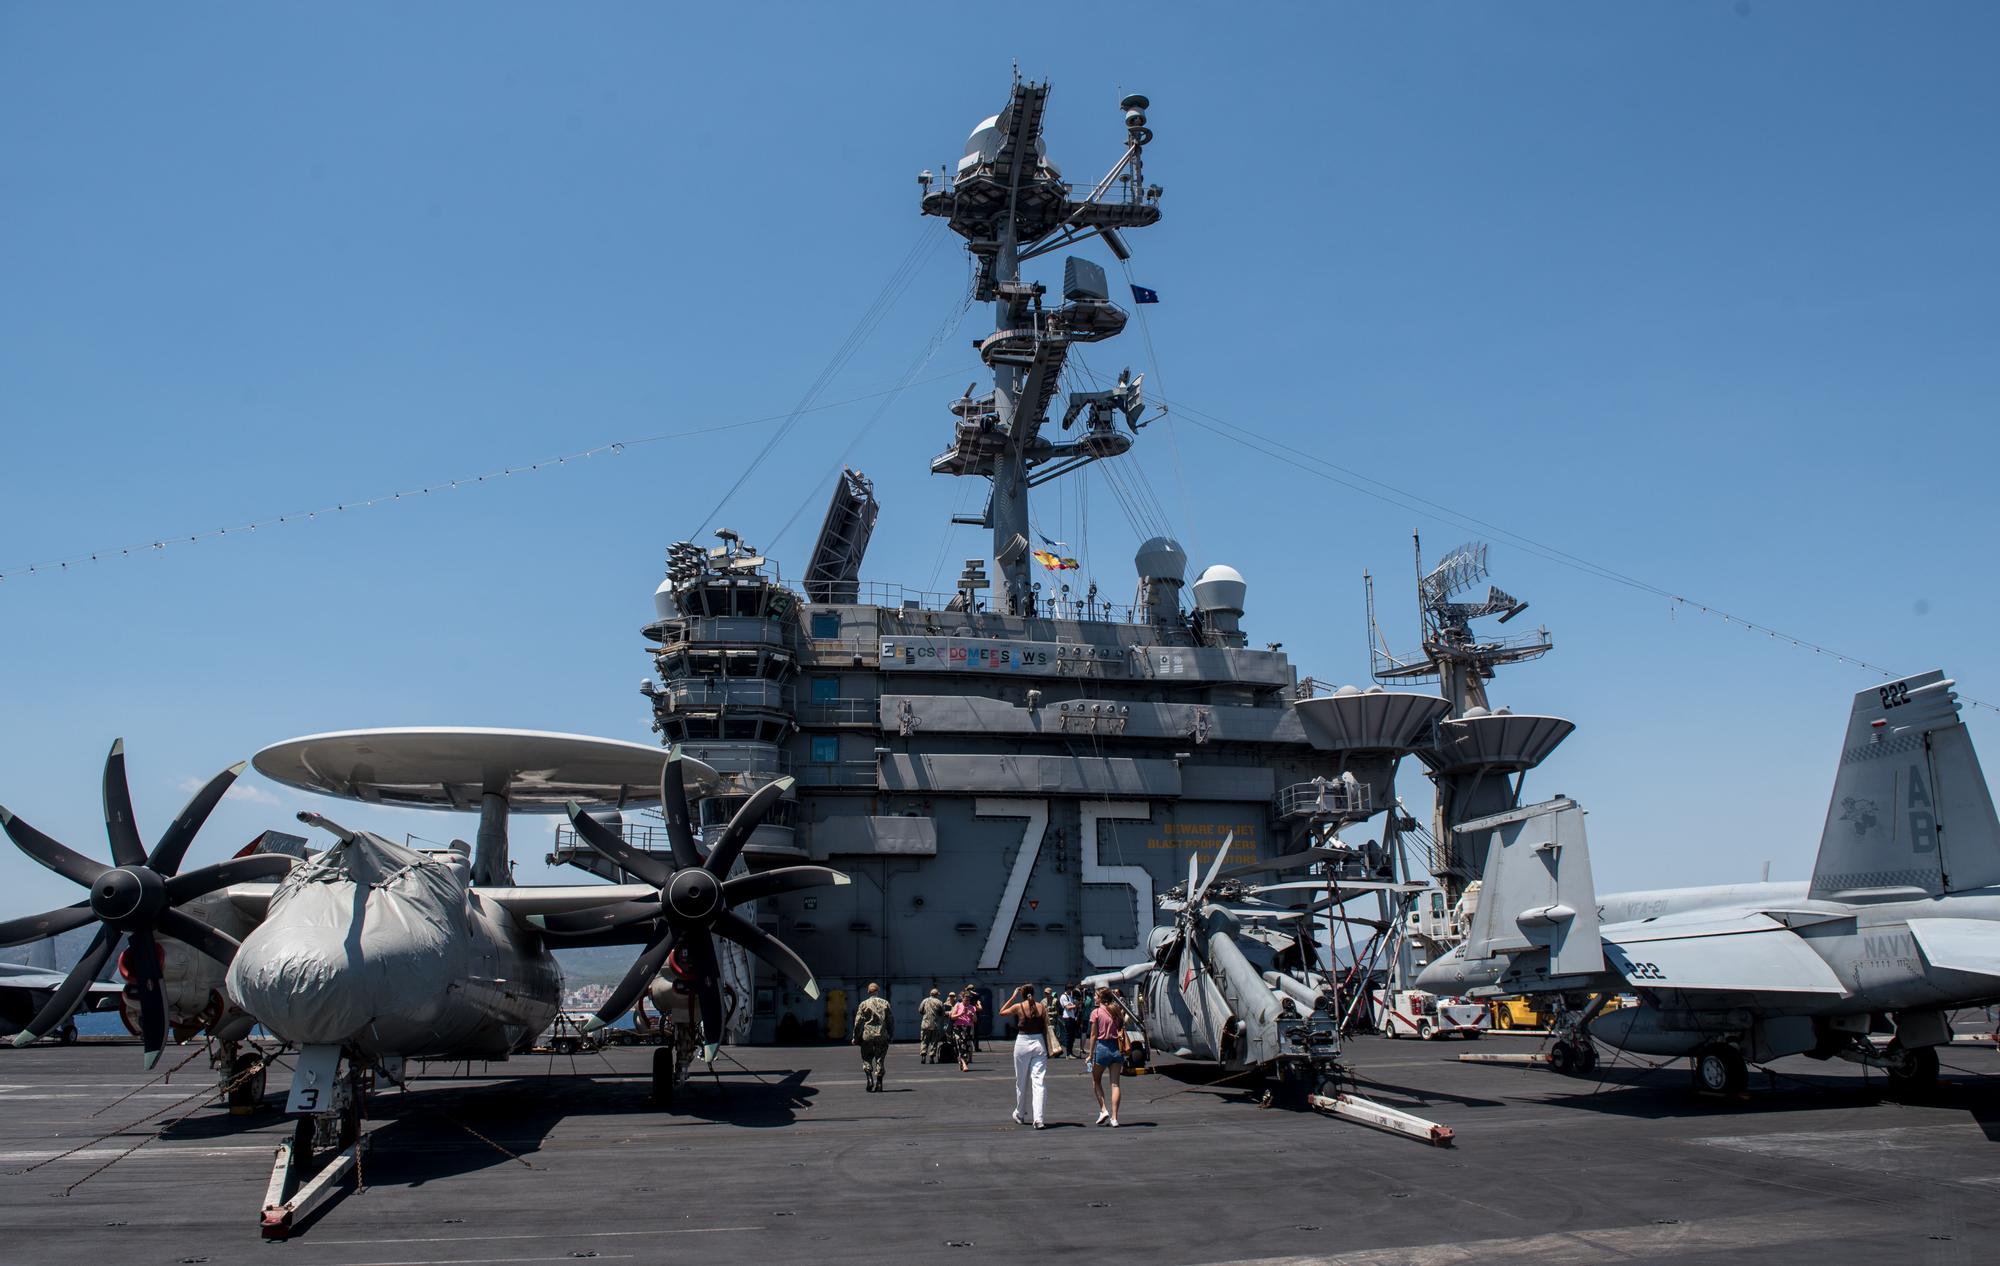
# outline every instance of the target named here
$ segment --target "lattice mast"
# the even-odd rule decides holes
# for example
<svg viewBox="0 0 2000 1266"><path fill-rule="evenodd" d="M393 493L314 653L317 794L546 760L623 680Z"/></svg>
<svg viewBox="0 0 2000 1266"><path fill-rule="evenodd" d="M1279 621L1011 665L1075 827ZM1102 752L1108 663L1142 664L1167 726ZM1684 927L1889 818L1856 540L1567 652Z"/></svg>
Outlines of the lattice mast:
<svg viewBox="0 0 2000 1266"><path fill-rule="evenodd" d="M1141 154L1153 135L1146 125L1147 98L1135 95L1123 98L1126 150L1105 177L1080 200L1046 156L1041 130L1049 85L1016 79L1006 108L976 127L947 185L933 190L933 173L921 173L922 213L944 218L965 241L976 267L975 298L994 303L995 330L976 344L992 375L992 390L975 396L975 383L950 408L956 417L952 445L932 461L933 473L988 477L992 486L982 515L953 520L989 527L996 573L994 607L1007 614L1033 613L1028 490L1097 459L1126 452L1142 422L1141 380L1124 373L1109 391L1072 393L1061 429L1083 424L1073 437L1054 442L1041 434L1071 344L1104 340L1122 331L1128 316L1111 298L1103 268L1080 256L1066 259L1061 305L1045 306L1046 286L1021 280L1022 263L1096 235L1121 259L1129 257L1119 232L1157 222L1161 189L1144 181Z"/></svg>

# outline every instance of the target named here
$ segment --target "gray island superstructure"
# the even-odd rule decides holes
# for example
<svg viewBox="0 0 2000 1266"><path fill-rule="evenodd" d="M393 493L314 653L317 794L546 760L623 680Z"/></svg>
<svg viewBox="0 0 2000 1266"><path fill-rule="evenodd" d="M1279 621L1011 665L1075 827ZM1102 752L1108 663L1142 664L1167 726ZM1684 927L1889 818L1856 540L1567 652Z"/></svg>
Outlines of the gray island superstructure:
<svg viewBox="0 0 2000 1266"><path fill-rule="evenodd" d="M1436 697L1350 689L1320 698L1277 645L1252 648L1242 627L1248 588L1235 569L1216 564L1189 582L1185 551L1166 536L1142 543L1129 606L1066 585L1068 560L1035 546L1028 511L1032 488L1130 449L1146 424L1141 375L1058 401L1059 374L1075 346L1113 338L1127 323L1100 266L1078 255L1063 258L1059 296L1023 275L1022 264L1094 237L1123 259L1123 234L1159 220L1161 190L1143 179L1147 100L1124 98L1125 153L1082 198L1047 158L1040 131L1048 85L1016 81L1005 109L978 125L948 182L922 175L922 213L944 218L973 258L975 299L993 304L994 332L976 341L992 385L952 401L948 446L930 462L932 472L989 481L984 511L954 520L991 530L991 560L968 560L952 591L928 594L859 578L878 507L870 481L843 470L799 589L733 531L718 532L720 545L675 544L646 629L658 677L645 683L661 737L734 780L729 792L700 802L699 827L713 830L756 786L788 774L797 787L751 839L744 862L754 868L824 860L854 878L850 887L765 900L756 920L807 957L828 992L815 1001L760 972L731 1028L753 1042L835 1035L868 981L882 985L910 1032L924 992L976 980L1002 996L1018 980L1069 981L1144 961L1160 898L1228 840L1239 863L1303 849L1391 807L1399 757L1431 742ZM623 827L632 843L656 845L656 831L637 821ZM588 863L564 832L555 856ZM1385 873L1381 846L1370 853L1371 873Z"/></svg>

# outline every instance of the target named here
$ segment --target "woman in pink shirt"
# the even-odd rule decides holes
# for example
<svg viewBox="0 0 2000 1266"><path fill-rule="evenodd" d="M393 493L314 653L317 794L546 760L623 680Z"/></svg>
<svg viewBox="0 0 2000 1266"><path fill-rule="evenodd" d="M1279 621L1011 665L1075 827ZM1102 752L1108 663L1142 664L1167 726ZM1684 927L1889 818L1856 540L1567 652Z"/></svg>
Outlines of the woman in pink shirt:
<svg viewBox="0 0 2000 1266"><path fill-rule="evenodd" d="M958 1000L951 1010L953 1029L954 1047L960 1070L969 1072L969 1055L971 1051L973 1031L978 1009L968 998L961 994L956 996Z"/></svg>
<svg viewBox="0 0 2000 1266"><path fill-rule="evenodd" d="M1089 1018L1093 1090L1100 1108L1095 1124L1117 1127L1121 1093L1119 1079L1124 1060L1123 1048L1129 1016L1115 992L1107 987L1099 987L1096 1006ZM1107 1069L1110 1082L1108 1100L1104 1084Z"/></svg>

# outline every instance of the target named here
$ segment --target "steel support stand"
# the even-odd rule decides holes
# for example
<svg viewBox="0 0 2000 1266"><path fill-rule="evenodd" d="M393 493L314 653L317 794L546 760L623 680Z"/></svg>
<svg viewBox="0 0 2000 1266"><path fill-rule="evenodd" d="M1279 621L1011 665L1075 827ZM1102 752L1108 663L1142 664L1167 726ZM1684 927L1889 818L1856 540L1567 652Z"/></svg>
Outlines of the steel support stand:
<svg viewBox="0 0 2000 1266"><path fill-rule="evenodd" d="M1375 1102L1342 1092L1330 1096L1318 1094L1308 1095L1308 1102L1313 1108L1388 1132L1399 1134L1440 1147L1452 1145L1454 1134L1450 1127Z"/></svg>
<svg viewBox="0 0 2000 1266"><path fill-rule="evenodd" d="M266 1240L285 1240L315 1211L333 1197L341 1179L358 1166L360 1153L367 1145L367 1137L361 1137L348 1148L330 1159L320 1171L305 1182L287 1199L285 1193L294 1180L294 1147L289 1139L278 1146L261 1216L261 1235Z"/></svg>

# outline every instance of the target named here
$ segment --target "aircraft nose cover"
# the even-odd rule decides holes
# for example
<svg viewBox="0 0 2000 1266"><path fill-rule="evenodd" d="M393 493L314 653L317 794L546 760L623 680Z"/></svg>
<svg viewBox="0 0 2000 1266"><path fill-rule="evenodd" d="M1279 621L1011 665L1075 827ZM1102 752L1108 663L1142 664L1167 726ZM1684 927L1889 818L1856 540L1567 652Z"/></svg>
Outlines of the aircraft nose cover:
<svg viewBox="0 0 2000 1266"><path fill-rule="evenodd" d="M380 1018L421 1026L437 1016L454 984L463 979L466 938L463 879L443 862L363 834L292 870L271 902L266 919L245 940L228 973L227 989L238 1004L280 1037L296 1044L344 1042Z"/></svg>

